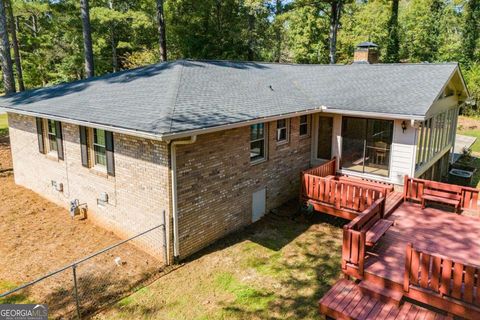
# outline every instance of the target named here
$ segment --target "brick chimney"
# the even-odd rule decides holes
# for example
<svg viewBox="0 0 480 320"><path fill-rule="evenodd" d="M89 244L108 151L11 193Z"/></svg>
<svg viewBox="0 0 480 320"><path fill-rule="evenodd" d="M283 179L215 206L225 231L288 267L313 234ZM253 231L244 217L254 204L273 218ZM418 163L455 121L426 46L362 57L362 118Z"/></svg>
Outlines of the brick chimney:
<svg viewBox="0 0 480 320"><path fill-rule="evenodd" d="M358 44L355 50L354 55L354 63L362 63L371 64L378 63L379 61L379 54L378 45L372 42L363 42L359 44Z"/></svg>

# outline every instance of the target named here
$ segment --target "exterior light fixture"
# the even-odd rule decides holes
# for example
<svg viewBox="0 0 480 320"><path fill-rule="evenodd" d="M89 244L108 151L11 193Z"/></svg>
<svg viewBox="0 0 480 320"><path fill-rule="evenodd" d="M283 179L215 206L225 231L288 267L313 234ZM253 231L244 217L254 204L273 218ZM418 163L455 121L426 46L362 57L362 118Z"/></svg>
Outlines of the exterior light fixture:
<svg viewBox="0 0 480 320"><path fill-rule="evenodd" d="M407 125L405 121L403 121L401 125L403 133L405 133L406 129L407 129Z"/></svg>

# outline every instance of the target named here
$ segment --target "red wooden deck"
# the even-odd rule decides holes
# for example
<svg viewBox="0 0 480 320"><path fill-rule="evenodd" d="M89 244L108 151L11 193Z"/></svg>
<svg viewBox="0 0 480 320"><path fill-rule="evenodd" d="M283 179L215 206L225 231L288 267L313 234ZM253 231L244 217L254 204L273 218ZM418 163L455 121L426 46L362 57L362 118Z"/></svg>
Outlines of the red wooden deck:
<svg viewBox="0 0 480 320"><path fill-rule="evenodd" d="M381 301L386 301L398 306L392 319L416 318L421 304L430 310L436 310L444 314L472 320L480 319L480 218L461 215L455 213L478 208L479 190L472 188L413 178L406 176L404 180L404 191L402 199L398 193L380 188L381 198L370 196L371 181L362 186L365 190L355 191L353 197L349 197L348 189L343 186L337 191L329 193L341 204L347 199L360 199L360 203L369 207L354 212L357 217L343 227L342 260L342 269L346 276L357 279L357 283L341 280L320 301L320 311L328 316L344 319L377 319L377 313L385 308ZM316 180L326 179L306 175L304 191L309 198L314 198L317 184ZM442 210L430 207L425 208L426 200L433 200ZM352 298L358 295L355 291L367 294L353 305ZM322 202L324 197L318 197L317 202ZM452 203L455 212L449 212ZM352 291L354 296L347 300Z"/></svg>
<svg viewBox="0 0 480 320"><path fill-rule="evenodd" d="M398 307L391 303L383 302L362 291L353 281L342 279L336 283L328 293L323 296L319 303L320 312L330 317L338 319L368 319L372 320L376 319L381 320L389 319L393 320L398 319L404 319L421 320L428 319L437 320L448 319L445 315L429 310L409 302L404 303Z"/></svg>
<svg viewBox="0 0 480 320"><path fill-rule="evenodd" d="M480 219L461 215L432 208L426 208L422 210L419 204L404 201L387 219L394 220L394 224L389 229L377 245L371 250L367 252L365 263L365 273L373 275L403 285L405 268L406 245L412 242L415 248L436 252L456 260L475 265L480 265Z"/></svg>

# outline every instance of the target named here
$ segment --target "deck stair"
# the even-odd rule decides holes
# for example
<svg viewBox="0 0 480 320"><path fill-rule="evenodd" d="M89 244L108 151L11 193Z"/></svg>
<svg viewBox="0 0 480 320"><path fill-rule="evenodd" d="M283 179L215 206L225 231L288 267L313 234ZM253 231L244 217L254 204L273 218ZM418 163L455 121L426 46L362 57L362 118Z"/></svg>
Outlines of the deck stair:
<svg viewBox="0 0 480 320"><path fill-rule="evenodd" d="M398 306L391 303L386 303L374 297L370 294L365 294L358 284L350 280L345 279L341 279L319 300L319 307L320 313L331 319L366 320L403 319L412 319L416 320L433 319L438 320L453 319L442 312L427 309L423 306L417 305L407 301Z"/></svg>
<svg viewBox="0 0 480 320"><path fill-rule="evenodd" d="M376 285L364 280L358 284L359 289L365 294L385 303L389 303L399 307L403 297L403 294L400 292Z"/></svg>

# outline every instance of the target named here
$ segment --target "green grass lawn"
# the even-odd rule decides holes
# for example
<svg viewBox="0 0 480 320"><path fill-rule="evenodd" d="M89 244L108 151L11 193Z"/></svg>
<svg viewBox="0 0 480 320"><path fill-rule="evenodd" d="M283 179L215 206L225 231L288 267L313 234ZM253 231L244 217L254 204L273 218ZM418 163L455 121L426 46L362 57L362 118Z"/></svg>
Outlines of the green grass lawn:
<svg viewBox="0 0 480 320"><path fill-rule="evenodd" d="M475 129L471 130L459 130L458 133L464 135L475 137L477 138L476 142L473 144L471 148L473 153L476 153L479 157L480 155L480 129Z"/></svg>
<svg viewBox="0 0 480 320"><path fill-rule="evenodd" d="M461 116L459 119L459 125L457 129L457 133L460 134L475 137L477 138L476 142L471 146L472 154L473 158L470 165L478 169L477 170L474 175L472 185L480 189L480 118L474 118Z"/></svg>
<svg viewBox="0 0 480 320"><path fill-rule="evenodd" d="M7 114L0 114L0 136L3 136L7 134L8 132L8 119Z"/></svg>
<svg viewBox="0 0 480 320"><path fill-rule="evenodd" d="M180 268L122 300L112 307L95 316L96 319L319 319L318 300L341 275L341 221L332 219L327 221L317 215L314 221L294 220L289 217L280 217L272 214L263 221L252 226L219 242L197 256Z"/></svg>
<svg viewBox="0 0 480 320"><path fill-rule="evenodd" d="M457 134L460 134L475 137L477 138L477 140L472 147L472 152L477 154L477 156L480 156L480 118L476 117L459 116L458 121Z"/></svg>
<svg viewBox="0 0 480 320"><path fill-rule="evenodd" d="M21 292L15 293L4 298L0 298L0 304L19 304L32 303L24 292L20 291ZM17 287L17 285L9 282L0 280L0 293L3 293L13 289Z"/></svg>

